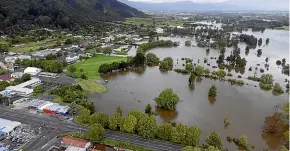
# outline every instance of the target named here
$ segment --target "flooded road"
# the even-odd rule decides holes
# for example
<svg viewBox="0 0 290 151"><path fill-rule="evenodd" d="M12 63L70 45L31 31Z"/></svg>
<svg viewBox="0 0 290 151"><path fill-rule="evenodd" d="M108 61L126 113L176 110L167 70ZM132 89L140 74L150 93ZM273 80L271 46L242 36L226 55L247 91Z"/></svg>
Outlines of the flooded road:
<svg viewBox="0 0 290 151"><path fill-rule="evenodd" d="M97 112L103 112L112 115L115 111L116 107L120 105L124 114L133 109L144 111L147 104L156 105L153 99L158 96L161 91L166 88L172 88L179 96L181 101L177 106L176 111L171 112L167 112L156 110L158 114L156 117L158 124L168 120L189 125L194 125L200 128L203 132L200 140L200 144L204 143L205 137L209 135L212 131L216 131L222 136L224 147L230 150L236 150L237 148L234 143L230 144L225 140L227 136L239 137L244 133L248 138L248 142L256 147L256 150L261 150L267 146L261 135L263 126L264 118L274 112L276 104L284 104L288 99L288 95L273 96L272 91L265 92L258 87L246 85L242 87L237 86L233 86L226 82L221 82L203 78L202 82L196 82L194 89L188 87L188 81L189 75L184 75L173 72L160 72L158 67L148 67L145 69L136 69L129 71L124 71L113 73L104 76L102 78L110 81L105 85L109 90L102 94L93 94L89 96L89 99L95 102L95 108ZM258 83L244 79L249 75L253 76L254 70L252 72L248 71L249 66L255 67L259 64L258 68L264 68L265 58L269 56L269 62L270 66L269 71L265 70L265 73L271 73L274 77L275 81L279 82L283 88L286 83L284 81L287 76L281 74L281 71L276 64L276 60L284 58L288 59L289 53L289 43L279 40L275 41L275 38L269 36L270 42L268 46L262 46L263 52L261 57L256 57L256 50L251 49L247 57L245 54L245 45L240 43L241 53L241 57L245 56L248 62L243 78L247 83L254 85L258 85ZM209 59L211 57L218 57L218 50L211 49L209 55L206 55L205 48L191 47L184 47L185 38L163 38L181 42L180 46L176 48L158 48L148 51L154 53L162 59L169 56L173 58L176 66L173 68L182 68L181 57L193 58L195 64L199 58L202 66L204 57L208 58L211 63L211 66L216 64L214 59ZM214 102L208 101L208 90L212 85L216 85L217 89L217 96ZM225 129L223 121L226 116L229 118L231 124ZM232 70L233 78L237 79L237 75L243 75ZM231 52L231 47L226 52L226 56ZM266 30L263 35L266 34L273 32ZM278 30L275 34L280 35ZM261 74L258 69L258 76ZM205 65L206 68L211 68L209 67ZM263 38L264 43L266 39ZM177 65L177 59L179 60Z"/></svg>

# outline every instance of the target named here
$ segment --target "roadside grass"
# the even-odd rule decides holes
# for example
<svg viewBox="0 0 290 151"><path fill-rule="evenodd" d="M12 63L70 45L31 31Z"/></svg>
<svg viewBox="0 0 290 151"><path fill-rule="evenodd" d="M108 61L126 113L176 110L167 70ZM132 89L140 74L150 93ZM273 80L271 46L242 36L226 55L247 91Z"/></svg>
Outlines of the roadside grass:
<svg viewBox="0 0 290 151"><path fill-rule="evenodd" d="M101 93L107 91L107 88L102 85L95 82L91 80L81 80L75 84L79 84L84 90L94 93Z"/></svg>
<svg viewBox="0 0 290 151"><path fill-rule="evenodd" d="M101 55L97 55L93 57L83 61L76 64L75 65L77 69L76 75L77 74L81 75L82 73L78 70L82 68L87 75L89 79L95 79L100 80L102 79L98 71L100 65L105 63L109 63L125 61L128 59L126 57L110 56Z"/></svg>

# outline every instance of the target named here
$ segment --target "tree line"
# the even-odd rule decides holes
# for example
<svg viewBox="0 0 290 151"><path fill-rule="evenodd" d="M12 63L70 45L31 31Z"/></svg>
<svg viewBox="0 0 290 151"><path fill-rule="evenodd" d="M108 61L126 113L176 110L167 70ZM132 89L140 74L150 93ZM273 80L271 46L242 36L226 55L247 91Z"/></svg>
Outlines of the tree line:
<svg viewBox="0 0 290 151"><path fill-rule="evenodd" d="M25 59L22 61L18 59L15 62L15 64L20 65L24 67L35 67L43 69L45 71L55 73L61 73L66 65L66 63L57 61L55 60L36 59Z"/></svg>
<svg viewBox="0 0 290 151"><path fill-rule="evenodd" d="M188 146L198 146L201 148L207 148L211 146L218 149L222 149L222 144L220 135L216 132L212 132L206 139L206 145L202 146L199 146L199 141L202 131L198 128L194 126L188 127L182 124L164 123L160 125L157 125L155 117L151 115L134 110L129 111L128 115L123 117L122 110L119 106L116 110L115 114L111 117L103 113L97 113L89 114L91 113L88 109L83 109L77 117L76 120L81 124L90 126L89 127L87 135L90 140L95 143L101 142L104 136L104 129L109 129L122 132L140 135L145 138L152 139L158 139L172 142Z"/></svg>
<svg viewBox="0 0 290 151"><path fill-rule="evenodd" d="M94 104L88 100L81 86L79 85L63 85L65 86L60 86L60 87L56 89L51 91L50 94L53 95L58 96L56 97L60 99L59 101L66 103L69 103L71 107L71 112L76 112L76 110L80 108L84 108L91 112L94 112Z"/></svg>

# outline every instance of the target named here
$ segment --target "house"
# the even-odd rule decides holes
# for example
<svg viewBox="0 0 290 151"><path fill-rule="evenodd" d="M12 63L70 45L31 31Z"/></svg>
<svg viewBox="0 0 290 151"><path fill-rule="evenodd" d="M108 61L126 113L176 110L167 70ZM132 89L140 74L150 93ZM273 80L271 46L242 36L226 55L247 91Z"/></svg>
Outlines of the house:
<svg viewBox="0 0 290 151"><path fill-rule="evenodd" d="M14 81L14 77L11 76L11 74L7 74L3 75L0 75L0 81L10 81L8 82L13 81Z"/></svg>
<svg viewBox="0 0 290 151"><path fill-rule="evenodd" d="M19 57L15 56L7 56L6 58L5 56L5 60L4 58L5 62L10 63L15 63L15 60Z"/></svg>
<svg viewBox="0 0 290 151"><path fill-rule="evenodd" d="M15 72L11 74L11 77L16 78L21 78L22 77L24 73L20 72Z"/></svg>
<svg viewBox="0 0 290 151"><path fill-rule="evenodd" d="M89 150L89 149L91 145L91 144L88 140L80 139L72 137L66 136L67 137L63 137L62 142L61 142L63 145L68 147L66 151L71 151L75 150L80 151L84 151Z"/></svg>
<svg viewBox="0 0 290 151"><path fill-rule="evenodd" d="M22 61L25 59L31 59L31 56L29 55L19 55L18 58Z"/></svg>
<svg viewBox="0 0 290 151"><path fill-rule="evenodd" d="M24 71L24 75L26 73L31 75L34 76L41 72L41 69L39 68L31 67L27 67Z"/></svg>
<svg viewBox="0 0 290 151"><path fill-rule="evenodd" d="M67 57L66 56L66 61L67 63L71 63L76 61L79 60L79 56L75 55L77 56L72 55Z"/></svg>

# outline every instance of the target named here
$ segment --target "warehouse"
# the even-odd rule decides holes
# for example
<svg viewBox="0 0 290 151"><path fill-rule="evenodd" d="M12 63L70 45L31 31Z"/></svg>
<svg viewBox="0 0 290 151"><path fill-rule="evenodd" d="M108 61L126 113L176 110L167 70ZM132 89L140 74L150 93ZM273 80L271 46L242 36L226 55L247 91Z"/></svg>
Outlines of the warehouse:
<svg viewBox="0 0 290 151"><path fill-rule="evenodd" d="M30 75L34 76L41 72L41 69L39 68L31 67L27 67L24 71L24 73L30 74Z"/></svg>
<svg viewBox="0 0 290 151"><path fill-rule="evenodd" d="M5 119L0 118L0 135L7 135L14 131L15 129L21 125L21 124L20 122L12 121Z"/></svg>
<svg viewBox="0 0 290 151"><path fill-rule="evenodd" d="M27 88L29 85L29 87L33 87L37 86L41 84L41 80L38 78L31 78L31 80L25 82L15 86L11 86L7 87L4 91L6 91L10 93L12 92L18 94L16 95L25 96L32 94L33 93L33 89L31 88Z"/></svg>
<svg viewBox="0 0 290 151"><path fill-rule="evenodd" d="M18 100L14 102L13 101L13 106L17 109L25 109L23 108L33 109L40 113L43 113L51 115L61 115L65 116L65 115L69 114L69 109L71 109L67 106L61 105L60 104L47 101L38 99L35 99L23 98Z"/></svg>

